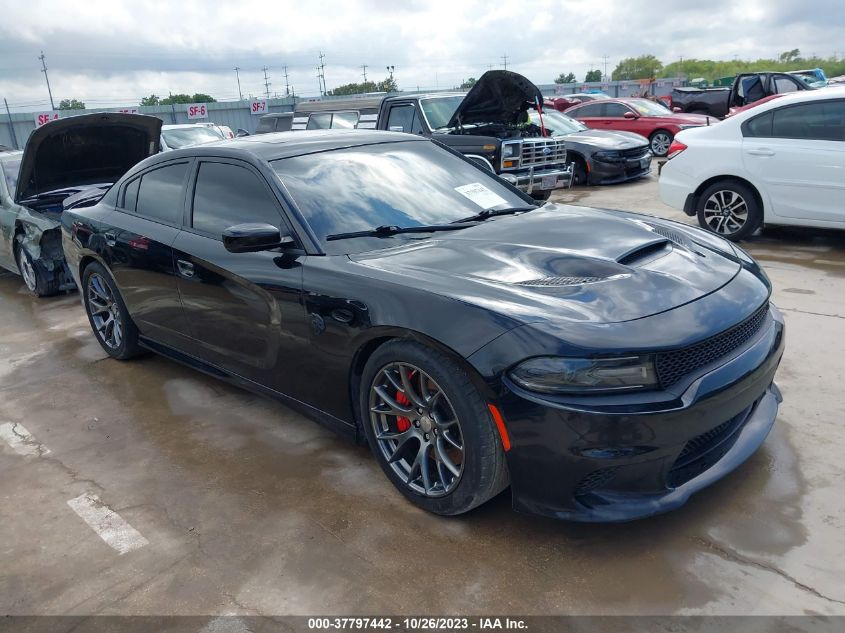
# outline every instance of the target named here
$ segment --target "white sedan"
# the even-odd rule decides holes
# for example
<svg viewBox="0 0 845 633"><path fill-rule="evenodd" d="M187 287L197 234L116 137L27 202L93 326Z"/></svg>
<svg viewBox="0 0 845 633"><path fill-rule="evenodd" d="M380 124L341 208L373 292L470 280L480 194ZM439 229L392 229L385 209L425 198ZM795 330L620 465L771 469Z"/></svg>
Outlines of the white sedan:
<svg viewBox="0 0 845 633"><path fill-rule="evenodd" d="M829 88L786 95L737 114L716 125L685 130L675 137L659 179L660 198L667 204L697 217L701 227L735 241L748 237L763 224L790 225L845 229L845 88Z"/></svg>

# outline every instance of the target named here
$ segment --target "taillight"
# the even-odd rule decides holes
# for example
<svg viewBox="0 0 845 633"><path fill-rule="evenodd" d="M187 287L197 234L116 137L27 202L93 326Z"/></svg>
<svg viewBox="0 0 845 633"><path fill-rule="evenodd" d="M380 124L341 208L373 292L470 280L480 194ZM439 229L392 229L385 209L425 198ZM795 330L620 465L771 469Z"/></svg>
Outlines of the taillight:
<svg viewBox="0 0 845 633"><path fill-rule="evenodd" d="M688 148L685 144L677 140L673 140L668 150L667 155L667 160L671 159L679 154Z"/></svg>

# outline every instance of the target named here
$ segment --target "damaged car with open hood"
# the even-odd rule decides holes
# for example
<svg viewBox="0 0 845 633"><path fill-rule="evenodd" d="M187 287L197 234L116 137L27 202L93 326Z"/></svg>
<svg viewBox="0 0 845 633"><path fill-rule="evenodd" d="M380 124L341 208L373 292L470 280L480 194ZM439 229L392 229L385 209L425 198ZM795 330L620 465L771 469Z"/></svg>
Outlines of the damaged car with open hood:
<svg viewBox="0 0 845 633"><path fill-rule="evenodd" d="M468 159L495 173L533 198L545 201L555 189L570 187L574 168L567 162L566 145L562 139L553 138L539 125L532 123L528 113L543 102L542 92L532 82L520 74L503 70L485 72L467 93L440 93L308 102L299 104L293 120L292 130L334 129L342 128L375 129L408 133L428 137L462 154Z"/></svg>
<svg viewBox="0 0 845 633"><path fill-rule="evenodd" d="M49 296L64 290L76 289L73 279L67 270L61 244L61 217L64 211L94 205L123 174L144 158L158 153L161 121L154 117L133 114L100 113L58 119L36 129L29 138L23 151L0 153L0 267L21 275L28 290L38 296Z"/></svg>

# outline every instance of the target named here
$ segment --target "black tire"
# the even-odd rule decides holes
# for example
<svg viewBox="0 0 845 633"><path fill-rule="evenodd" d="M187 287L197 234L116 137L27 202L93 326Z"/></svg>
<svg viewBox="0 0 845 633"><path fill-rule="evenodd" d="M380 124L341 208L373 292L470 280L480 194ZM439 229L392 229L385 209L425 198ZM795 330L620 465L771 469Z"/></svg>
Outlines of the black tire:
<svg viewBox="0 0 845 633"><path fill-rule="evenodd" d="M467 512L490 499L508 486L509 482L502 442L485 402L464 370L443 353L413 341L393 340L379 347L369 359L363 372L359 397L362 424L372 451L389 480L413 504L427 511L441 515L457 515ZM407 433L417 434L408 440L397 442L407 452L425 456L427 473L432 466L437 474L439 454L434 446L424 449L423 434L427 428L432 433L430 424L426 428L426 414L414 421L373 411L372 399L377 397L374 388L390 384L381 380L388 371L400 364L406 367L411 366L420 370L419 378L410 377L409 381L429 379L428 384L441 393L439 402L448 406L457 421L461 451L460 475L453 478L450 489L440 473L441 488L428 494L428 487L422 493L417 489L425 485L407 481L397 472L407 467L410 475L414 472L406 458L396 459L391 463L385 453L394 449L383 440L390 432L381 426L385 419L408 421ZM455 450L444 442L444 433L441 429L440 443L450 450ZM376 435L377 426L381 430L380 440ZM393 397L400 402L398 389ZM441 416L432 414L428 422ZM398 431L394 430L392 437L398 437ZM417 415L416 411L410 410L408 414ZM437 438L432 434L432 442Z"/></svg>
<svg viewBox="0 0 845 633"><path fill-rule="evenodd" d="M763 219L763 211L756 194L748 185L732 180L723 180L715 183L706 188L696 200L696 212L699 224L702 228L732 241L740 241L750 236L761 226Z"/></svg>
<svg viewBox="0 0 845 633"><path fill-rule="evenodd" d="M536 190L538 191L533 191L530 195L531 198L538 201L545 201L549 199L553 190Z"/></svg>
<svg viewBox="0 0 845 633"><path fill-rule="evenodd" d="M96 261L85 267L82 276L82 288L83 302L88 319L96 339L107 354L115 359L124 360L137 356L143 352L138 343L138 331L128 312L120 294L111 276L104 267ZM113 337L116 327L112 324L111 335L107 326L103 329L103 314L112 319L112 323L120 326L119 341ZM107 296L110 301L103 301Z"/></svg>
<svg viewBox="0 0 845 633"><path fill-rule="evenodd" d="M47 297L59 293L60 281L45 268L41 262L33 259L22 244L22 236L18 235L15 241L15 260L25 285L31 293L39 297Z"/></svg>
<svg viewBox="0 0 845 633"><path fill-rule="evenodd" d="M649 146L653 155L657 157L664 157L668 154L669 148L674 137L672 133L664 129L659 129L652 133L649 138Z"/></svg>
<svg viewBox="0 0 845 633"><path fill-rule="evenodd" d="M573 156L569 162L572 166L573 170L573 174L572 185L589 185L588 177L588 173L585 160L579 156Z"/></svg>

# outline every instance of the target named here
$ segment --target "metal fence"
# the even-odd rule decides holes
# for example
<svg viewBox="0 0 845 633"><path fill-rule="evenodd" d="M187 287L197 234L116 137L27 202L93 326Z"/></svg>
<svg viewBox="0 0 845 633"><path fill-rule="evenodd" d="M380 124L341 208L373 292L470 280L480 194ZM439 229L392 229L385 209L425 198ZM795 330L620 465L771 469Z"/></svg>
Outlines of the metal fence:
<svg viewBox="0 0 845 633"><path fill-rule="evenodd" d="M544 96L551 97L595 90L599 90L613 97L625 97L647 93L657 96L668 95L675 85L681 85L680 80L662 79L654 82L642 81L629 81L538 85ZM207 117L201 120L227 126L233 130L243 129L253 134L260 116L253 114L252 101L244 101L207 103ZM36 128L39 115L56 116L57 113L37 112L7 114L0 103L0 145L22 149L32 131ZM188 103L159 106L128 106L121 108L110 108L62 111L57 114L62 117L99 112L131 111L158 117L166 124L177 124L199 122L188 118ZM266 99L266 109L261 113L291 112L302 99L289 97L281 99ZM337 97L345 99L350 97Z"/></svg>

